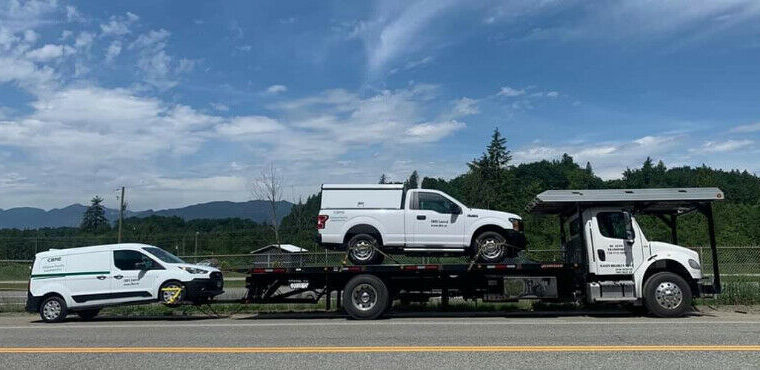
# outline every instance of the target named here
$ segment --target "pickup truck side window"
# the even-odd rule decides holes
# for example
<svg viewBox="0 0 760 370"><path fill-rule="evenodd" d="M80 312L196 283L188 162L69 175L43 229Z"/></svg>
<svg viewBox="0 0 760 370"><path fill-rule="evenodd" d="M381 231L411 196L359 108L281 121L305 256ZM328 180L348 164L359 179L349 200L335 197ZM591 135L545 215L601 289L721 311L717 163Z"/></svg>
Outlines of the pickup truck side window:
<svg viewBox="0 0 760 370"><path fill-rule="evenodd" d="M599 228L602 235L609 238L620 239L626 239L626 220L623 212L601 212L596 215Z"/></svg>
<svg viewBox="0 0 760 370"><path fill-rule="evenodd" d="M137 251L129 250L118 250L113 252L114 254L114 265L122 271L139 270L148 270L163 269L149 257Z"/></svg>
<svg viewBox="0 0 760 370"><path fill-rule="evenodd" d="M440 213L446 214L451 213L454 203L439 194L435 193L425 192L417 192L418 200L418 208L416 209L434 211Z"/></svg>

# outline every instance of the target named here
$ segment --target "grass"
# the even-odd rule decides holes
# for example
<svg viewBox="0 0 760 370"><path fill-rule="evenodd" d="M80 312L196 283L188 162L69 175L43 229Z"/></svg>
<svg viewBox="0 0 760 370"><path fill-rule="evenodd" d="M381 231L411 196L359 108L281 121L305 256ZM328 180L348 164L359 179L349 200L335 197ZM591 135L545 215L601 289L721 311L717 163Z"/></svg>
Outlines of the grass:
<svg viewBox="0 0 760 370"><path fill-rule="evenodd" d="M26 263L4 262L0 262L0 281L6 280L21 280L25 281L29 279L30 273L30 264Z"/></svg>

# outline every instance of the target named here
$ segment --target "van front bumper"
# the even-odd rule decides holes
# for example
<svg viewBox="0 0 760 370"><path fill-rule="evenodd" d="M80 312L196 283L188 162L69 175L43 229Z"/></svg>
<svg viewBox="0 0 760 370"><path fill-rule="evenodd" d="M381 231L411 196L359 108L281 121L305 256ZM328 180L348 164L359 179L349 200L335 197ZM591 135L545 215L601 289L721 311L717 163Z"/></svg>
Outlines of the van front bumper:
<svg viewBox="0 0 760 370"><path fill-rule="evenodd" d="M186 299L192 301L196 301L209 299L221 294L224 292L223 288L224 284L222 279L197 278L185 283L184 283L186 290Z"/></svg>

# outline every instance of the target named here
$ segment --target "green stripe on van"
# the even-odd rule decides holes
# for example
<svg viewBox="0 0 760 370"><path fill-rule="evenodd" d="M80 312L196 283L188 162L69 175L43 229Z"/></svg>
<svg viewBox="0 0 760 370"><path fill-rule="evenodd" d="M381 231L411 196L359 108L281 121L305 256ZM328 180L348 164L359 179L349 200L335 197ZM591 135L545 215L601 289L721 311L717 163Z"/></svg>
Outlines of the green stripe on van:
<svg viewBox="0 0 760 370"><path fill-rule="evenodd" d="M31 274L31 278L43 279L50 278L62 277L66 276L89 275L109 275L111 271L92 271L90 272L78 272L62 273L40 274Z"/></svg>

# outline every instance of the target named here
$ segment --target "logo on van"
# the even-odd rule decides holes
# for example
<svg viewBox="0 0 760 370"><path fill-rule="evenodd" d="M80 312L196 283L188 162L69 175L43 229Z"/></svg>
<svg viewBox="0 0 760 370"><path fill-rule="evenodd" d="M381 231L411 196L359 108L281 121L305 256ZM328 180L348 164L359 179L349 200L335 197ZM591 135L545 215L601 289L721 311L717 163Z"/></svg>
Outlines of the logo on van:
<svg viewBox="0 0 760 370"><path fill-rule="evenodd" d="M63 259L60 257L51 257L53 258L48 258L47 261L48 263L59 262Z"/></svg>

